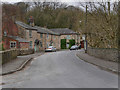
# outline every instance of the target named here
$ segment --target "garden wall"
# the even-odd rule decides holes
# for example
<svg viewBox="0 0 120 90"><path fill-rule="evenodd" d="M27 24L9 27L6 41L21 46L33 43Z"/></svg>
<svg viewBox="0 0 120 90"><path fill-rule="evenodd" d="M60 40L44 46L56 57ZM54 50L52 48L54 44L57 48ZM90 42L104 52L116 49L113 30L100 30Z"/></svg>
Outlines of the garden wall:
<svg viewBox="0 0 120 90"><path fill-rule="evenodd" d="M120 55L120 51L118 51L118 49L102 48L92 48L88 47L87 52L88 54L99 58L111 61L118 62Z"/></svg>
<svg viewBox="0 0 120 90"><path fill-rule="evenodd" d="M34 49L20 49L19 51L19 55L26 55L33 54L34 53Z"/></svg>
<svg viewBox="0 0 120 90"><path fill-rule="evenodd" d="M19 54L19 50L15 49L12 50L0 51L0 55L2 59L1 61L0 59L0 64L4 64L16 58L17 58L17 57Z"/></svg>
<svg viewBox="0 0 120 90"><path fill-rule="evenodd" d="M27 55L35 53L34 52L34 50L32 49L12 49L10 50L0 51L0 65L3 64L4 64L10 61L15 59L16 58L18 57L16 56L23 55Z"/></svg>

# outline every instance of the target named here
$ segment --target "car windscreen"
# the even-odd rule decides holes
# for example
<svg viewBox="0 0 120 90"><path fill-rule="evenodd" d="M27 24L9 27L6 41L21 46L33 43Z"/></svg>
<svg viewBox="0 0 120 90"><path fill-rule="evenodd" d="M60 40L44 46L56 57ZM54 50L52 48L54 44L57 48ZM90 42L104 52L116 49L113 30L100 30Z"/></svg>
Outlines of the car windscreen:
<svg viewBox="0 0 120 90"><path fill-rule="evenodd" d="M53 48L53 46L49 46L48 48Z"/></svg>

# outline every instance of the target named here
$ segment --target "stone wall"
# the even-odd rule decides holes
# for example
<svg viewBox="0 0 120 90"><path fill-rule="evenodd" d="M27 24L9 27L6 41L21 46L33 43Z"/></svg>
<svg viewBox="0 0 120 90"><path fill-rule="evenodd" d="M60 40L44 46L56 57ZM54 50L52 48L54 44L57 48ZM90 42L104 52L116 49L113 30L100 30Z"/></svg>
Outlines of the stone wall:
<svg viewBox="0 0 120 90"><path fill-rule="evenodd" d="M88 47L87 52L88 54L102 59L111 61L118 62L119 58L118 60L119 55L118 57L119 54L117 49L114 49L110 48L112 49L106 48L92 48Z"/></svg>
<svg viewBox="0 0 120 90"><path fill-rule="evenodd" d="M29 42L20 42L20 48L23 49L29 49Z"/></svg>
<svg viewBox="0 0 120 90"><path fill-rule="evenodd" d="M20 49L19 51L19 55L22 55L20 56L25 55L33 54L34 53L34 49Z"/></svg>
<svg viewBox="0 0 120 90"><path fill-rule="evenodd" d="M76 35L72 34L74 35L62 35L61 34L60 39L66 39L67 41L68 43L70 39L75 39L76 44L77 43L80 43L80 35L74 34ZM71 38L66 38L69 36Z"/></svg>
<svg viewBox="0 0 120 90"><path fill-rule="evenodd" d="M53 41L53 46L55 46L58 51L60 48L60 44L61 46L60 41L60 36L56 35L53 35L52 39Z"/></svg>
<svg viewBox="0 0 120 90"><path fill-rule="evenodd" d="M0 65L3 64L4 64L10 61L15 59L16 58L18 57L16 56L22 55L26 55L33 54L34 53L34 49L10 49L12 50L0 51Z"/></svg>
<svg viewBox="0 0 120 90"><path fill-rule="evenodd" d="M16 58L17 58L17 57L19 54L19 50L17 49L11 49L13 50L0 51L0 56L3 56L1 57L0 58L2 58L2 60L0 60L0 64L4 64Z"/></svg>

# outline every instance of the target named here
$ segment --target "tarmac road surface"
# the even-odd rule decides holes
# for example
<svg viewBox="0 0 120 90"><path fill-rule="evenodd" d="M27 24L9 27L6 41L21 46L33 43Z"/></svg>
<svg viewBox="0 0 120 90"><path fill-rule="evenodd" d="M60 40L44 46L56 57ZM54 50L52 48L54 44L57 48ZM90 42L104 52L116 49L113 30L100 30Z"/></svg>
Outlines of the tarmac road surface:
<svg viewBox="0 0 120 90"><path fill-rule="evenodd" d="M3 76L3 83L5 83L3 86L3 88L118 88L118 75L102 70L95 66L85 62L77 57L76 54L78 51L79 50L74 51L66 50L68 51L64 51L45 53L45 54L35 58L31 63L29 66L28 66L23 70L9 75Z"/></svg>

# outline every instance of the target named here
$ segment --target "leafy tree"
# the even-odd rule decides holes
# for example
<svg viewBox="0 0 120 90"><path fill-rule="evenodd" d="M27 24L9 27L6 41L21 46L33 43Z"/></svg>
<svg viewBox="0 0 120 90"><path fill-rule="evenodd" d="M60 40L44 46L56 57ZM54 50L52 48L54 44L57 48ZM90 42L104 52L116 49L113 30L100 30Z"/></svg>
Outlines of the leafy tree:
<svg viewBox="0 0 120 90"><path fill-rule="evenodd" d="M61 39L61 49L66 49L66 39Z"/></svg>

